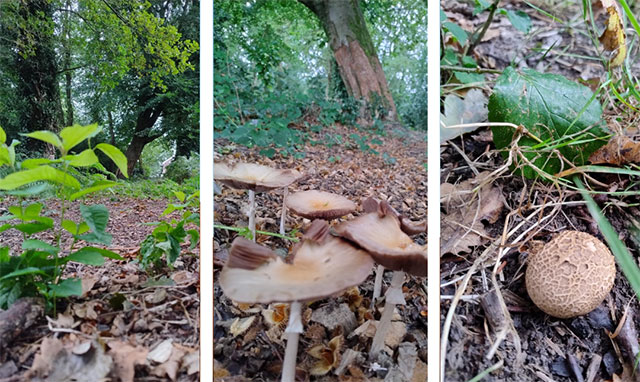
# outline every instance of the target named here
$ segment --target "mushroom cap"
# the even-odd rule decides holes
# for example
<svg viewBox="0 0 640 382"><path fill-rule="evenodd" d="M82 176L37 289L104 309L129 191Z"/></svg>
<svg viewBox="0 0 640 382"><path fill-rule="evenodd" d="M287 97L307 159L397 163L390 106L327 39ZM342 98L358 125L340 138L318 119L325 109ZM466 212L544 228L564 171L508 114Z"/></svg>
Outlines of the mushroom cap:
<svg viewBox="0 0 640 382"><path fill-rule="evenodd" d="M289 185L301 177L303 175L297 171L289 169L276 169L266 166L256 164L244 163L239 163L231 167L224 163L214 163L214 178L224 184L235 189L252 190L256 192L262 192L284 187Z"/></svg>
<svg viewBox="0 0 640 382"><path fill-rule="evenodd" d="M427 222L426 220L415 222L403 216L386 201L379 201L371 197L367 197L362 204L364 212L369 213L377 212L380 216L384 216L387 214L392 214L400 220L400 227L402 231L409 235L415 235L427 232Z"/></svg>
<svg viewBox="0 0 640 382"><path fill-rule="evenodd" d="M235 239L230 250L229 259L220 275L220 284L225 294L235 301L249 303L260 303L306 301L324 298L361 283L368 277L374 264L371 256L342 239L327 235L320 244L312 239L304 239L302 245L297 248L292 264L286 263L274 253L263 247L241 237Z"/></svg>
<svg viewBox="0 0 640 382"><path fill-rule="evenodd" d="M357 244L369 252L376 262L389 269L407 272L417 276L427 276L427 246L418 245L405 233L401 230L399 220L395 215L388 213L381 217L378 213L369 213L340 224L336 228L337 234Z"/></svg>
<svg viewBox="0 0 640 382"><path fill-rule="evenodd" d="M314 190L309 190L295 193L288 196L286 200L287 207L297 215L310 219L320 219L331 220L351 213L356 210L356 204L343 196L327 192Z"/></svg>
<svg viewBox="0 0 640 382"><path fill-rule="evenodd" d="M595 309L605 298L613 286L616 272L614 258L606 245L590 234L577 231L564 231L557 236L544 246L541 251L530 256L525 276L526 287L529 295L536 306L549 315L559 318L568 318L583 315Z"/></svg>

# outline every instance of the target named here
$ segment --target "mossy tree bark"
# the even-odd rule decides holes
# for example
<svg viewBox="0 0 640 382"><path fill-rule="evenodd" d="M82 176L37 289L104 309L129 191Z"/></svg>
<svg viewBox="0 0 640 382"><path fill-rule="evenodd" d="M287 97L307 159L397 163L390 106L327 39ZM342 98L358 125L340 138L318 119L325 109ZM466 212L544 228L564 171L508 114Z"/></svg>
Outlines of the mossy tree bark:
<svg viewBox="0 0 640 382"><path fill-rule="evenodd" d="M340 75L350 95L356 98L363 98L370 103L377 95L388 111L386 118L392 120L397 120L396 108L387 83L386 78L365 22L358 0L299 0L318 17L326 34L335 57Z"/></svg>

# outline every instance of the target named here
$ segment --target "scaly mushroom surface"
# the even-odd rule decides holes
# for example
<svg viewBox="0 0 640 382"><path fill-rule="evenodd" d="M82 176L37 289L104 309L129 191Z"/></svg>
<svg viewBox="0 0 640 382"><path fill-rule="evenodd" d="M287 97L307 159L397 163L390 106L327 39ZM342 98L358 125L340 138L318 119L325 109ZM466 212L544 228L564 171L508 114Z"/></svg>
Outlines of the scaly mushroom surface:
<svg viewBox="0 0 640 382"><path fill-rule="evenodd" d="M526 288L532 300L541 310L550 315L559 318L569 318L587 314L598 306L604 299L613 287L616 272L614 258L606 245L592 235L577 231L564 231L549 242L537 253L530 255L525 276Z"/></svg>

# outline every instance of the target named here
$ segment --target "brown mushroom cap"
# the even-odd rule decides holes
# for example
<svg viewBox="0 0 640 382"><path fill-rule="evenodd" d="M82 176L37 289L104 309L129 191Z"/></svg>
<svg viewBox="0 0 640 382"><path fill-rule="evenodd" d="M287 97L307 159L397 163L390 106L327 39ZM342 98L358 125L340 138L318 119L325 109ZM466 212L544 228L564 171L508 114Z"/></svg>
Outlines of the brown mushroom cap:
<svg viewBox="0 0 640 382"><path fill-rule="evenodd" d="M427 248L417 244L406 234L402 231L397 217L390 213L385 214L382 218L378 213L369 213L340 224L336 228L336 232L341 236L357 244L369 252L376 262L389 269L403 271L419 276L427 276Z"/></svg>
<svg viewBox="0 0 640 382"><path fill-rule="evenodd" d="M224 184L235 189L250 190L257 192L262 192L284 187L288 186L303 175L297 171L288 169L276 169L266 166L256 164L244 163L239 163L231 167L223 163L214 163L214 178Z"/></svg>
<svg viewBox="0 0 640 382"><path fill-rule="evenodd" d="M356 208L356 204L343 196L327 192L314 190L309 190L295 193L288 196L286 200L287 207L297 215L310 219L320 219L331 220L348 214L354 212Z"/></svg>
<svg viewBox="0 0 640 382"><path fill-rule="evenodd" d="M552 316L560 318L568 318L583 315L593 310L602 302L613 286L616 272L614 258L606 245L590 234L577 231L564 231L544 246L540 252L530 255L525 277L527 290L533 302L543 311Z"/></svg>
<svg viewBox="0 0 640 382"><path fill-rule="evenodd" d="M368 196L362 203L364 212L369 213L377 212L380 216L384 216L387 214L392 214L398 218L400 222L400 227L402 231L409 235L416 235L422 233L427 232L427 220L415 222L403 216L386 201L379 201Z"/></svg>
<svg viewBox="0 0 640 382"><path fill-rule="evenodd" d="M302 245L297 248L293 262L289 264L269 250L241 237L235 239L229 254L229 259L220 275L220 284L225 294L235 301L249 303L260 303L306 301L324 298L361 283L368 277L373 266L373 259L366 252L356 248L344 240L327 235L321 243L306 238Z"/></svg>

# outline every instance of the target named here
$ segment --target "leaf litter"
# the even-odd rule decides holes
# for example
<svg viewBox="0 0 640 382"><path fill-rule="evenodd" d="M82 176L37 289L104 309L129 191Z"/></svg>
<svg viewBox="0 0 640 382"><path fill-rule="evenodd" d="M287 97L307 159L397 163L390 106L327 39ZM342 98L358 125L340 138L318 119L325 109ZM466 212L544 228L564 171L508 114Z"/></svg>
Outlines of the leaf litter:
<svg viewBox="0 0 640 382"><path fill-rule="evenodd" d="M139 223L156 221L167 205L167 200L147 200L113 197L92 201L107 205L110 211L108 231L114 236L110 249L129 260L123 261L107 261L104 266L94 267L69 262L65 272L68 277L79 277L82 281L83 295L60 301L55 318L43 317L31 328L15 339L7 350L0 353L0 381L15 381L97 381L109 378L114 381L129 382L150 376L164 380L179 381L196 381L199 377L199 274L198 247L189 255L186 245L172 272L151 277L129 261L137 256L139 245L153 228ZM3 232L3 243L9 245L12 251L17 251L21 238L12 230ZM58 201L46 199L45 206L54 215L59 209ZM76 202L67 212L70 218L79 213ZM0 212L11 200L0 201ZM63 243L70 244L71 237L63 236ZM150 351L155 357L148 358ZM41 240L52 239L45 236Z"/></svg>

